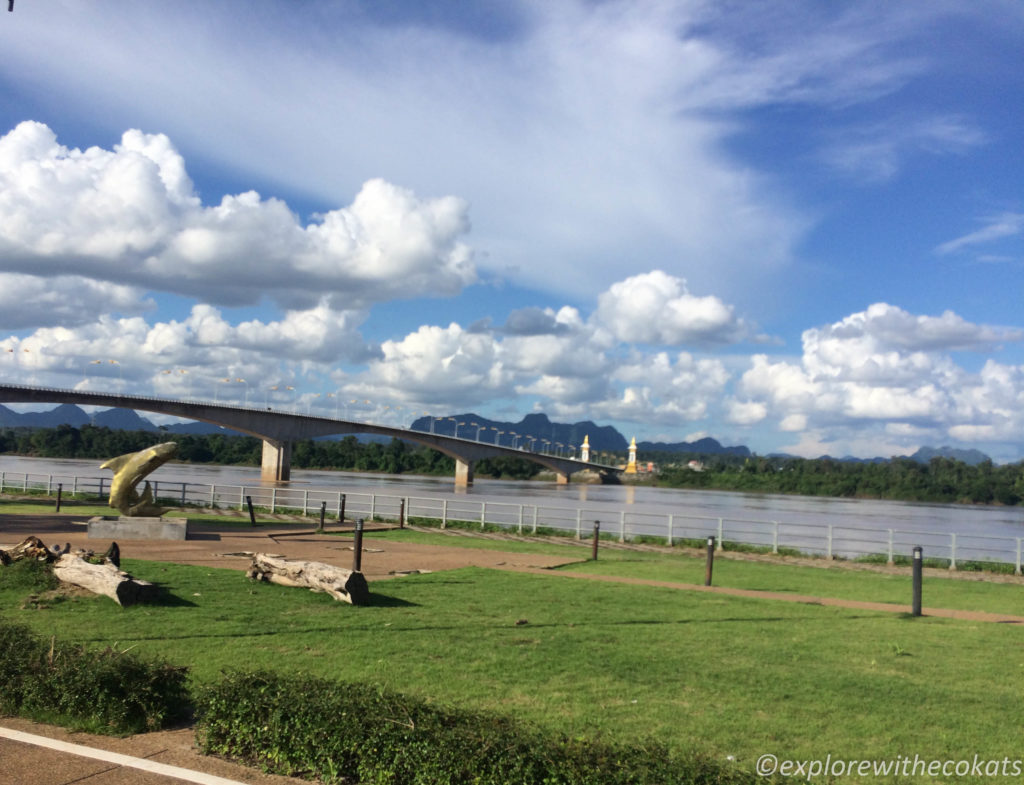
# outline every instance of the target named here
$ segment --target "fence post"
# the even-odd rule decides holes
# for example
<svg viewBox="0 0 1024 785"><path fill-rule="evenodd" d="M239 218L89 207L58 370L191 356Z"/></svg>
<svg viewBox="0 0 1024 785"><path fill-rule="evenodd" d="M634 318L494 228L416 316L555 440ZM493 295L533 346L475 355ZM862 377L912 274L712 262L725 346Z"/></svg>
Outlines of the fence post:
<svg viewBox="0 0 1024 785"><path fill-rule="evenodd" d="M371 494L370 516L369 517L372 522L375 518L376 512L376 494Z"/></svg>
<svg viewBox="0 0 1024 785"><path fill-rule="evenodd" d="M518 507L518 517L517 534L521 536L523 532L524 514L524 505L520 504Z"/></svg>
<svg viewBox="0 0 1024 785"><path fill-rule="evenodd" d="M485 501L481 503L481 509L480 526L482 532L485 528L486 514L486 507L487 503Z"/></svg>
<svg viewBox="0 0 1024 785"><path fill-rule="evenodd" d="M76 474L73 479L73 487L72 491L73 495L77 495L78 491L78 477ZM0 492L2 492L2 473L0 473Z"/></svg>
<svg viewBox="0 0 1024 785"><path fill-rule="evenodd" d="M400 500L399 515L399 528L405 528L405 519L406 501L404 498Z"/></svg>
<svg viewBox="0 0 1024 785"><path fill-rule="evenodd" d="M339 522L343 524L345 519L345 509L346 505L347 495L343 493L340 496L340 502L338 516Z"/></svg>
<svg viewBox="0 0 1024 785"><path fill-rule="evenodd" d="M276 511L277 493L278 488L274 487L271 490L271 512L273 515Z"/></svg>
<svg viewBox="0 0 1024 785"><path fill-rule="evenodd" d="M773 532L772 553L777 555L778 551L778 541L779 525L777 521L772 521L773 527Z"/></svg>
<svg viewBox="0 0 1024 785"><path fill-rule="evenodd" d="M625 511L620 511L620 523L619 542L624 544L625 540Z"/></svg>
<svg viewBox="0 0 1024 785"><path fill-rule="evenodd" d="M668 514L668 521L667 544L669 547L673 546L674 538L674 534L673 530L674 526L674 514Z"/></svg>
<svg viewBox="0 0 1024 785"><path fill-rule="evenodd" d="M538 508L535 504L533 507L532 531L533 535L537 533L538 523Z"/></svg>
<svg viewBox="0 0 1024 785"><path fill-rule="evenodd" d="M922 616L921 594L922 588L922 546L915 546L913 549L912 606L912 616Z"/></svg>
<svg viewBox="0 0 1024 785"><path fill-rule="evenodd" d="M715 541L714 537L710 536L707 539L707 551L706 562L705 581L704 586L712 586L712 577L715 546Z"/></svg>
<svg viewBox="0 0 1024 785"><path fill-rule="evenodd" d="M52 481L53 477L52 473L47 475L47 480L46 495L49 496L52 492Z"/></svg>
<svg viewBox="0 0 1024 785"><path fill-rule="evenodd" d="M1022 542L1024 542L1024 538L1016 538L1016 554L1015 575L1022 575Z"/></svg>
<svg viewBox="0 0 1024 785"><path fill-rule="evenodd" d="M447 520L448 500L444 498L442 505L442 510L441 529L446 529Z"/></svg>
<svg viewBox="0 0 1024 785"><path fill-rule="evenodd" d="M578 508L576 518L576 527L575 540L581 540L582 511L582 510Z"/></svg>
<svg viewBox="0 0 1024 785"><path fill-rule="evenodd" d="M890 528L888 531L888 553L887 564L891 565L894 564L894 530Z"/></svg>
<svg viewBox="0 0 1024 785"><path fill-rule="evenodd" d="M322 533L324 529L324 524L326 512L326 508L327 504L326 500L322 500L321 505L319 519L319 523L317 531Z"/></svg>
<svg viewBox="0 0 1024 785"><path fill-rule="evenodd" d="M599 540L600 522L595 519L593 527L592 557L595 562L598 558L598 548Z"/></svg>
<svg viewBox="0 0 1024 785"><path fill-rule="evenodd" d="M353 572L361 572L361 565L362 545L364 520L361 518L356 521L354 533L353 554Z"/></svg>
<svg viewBox="0 0 1024 785"><path fill-rule="evenodd" d="M308 512L309 498L309 490L305 488L303 499L303 513L304 517Z"/></svg>
<svg viewBox="0 0 1024 785"><path fill-rule="evenodd" d="M340 522L343 518L341 512L342 498L343 494L338 491L336 507L335 509L336 515Z"/></svg>
<svg viewBox="0 0 1024 785"><path fill-rule="evenodd" d="M833 525L829 524L827 528L827 559L833 559Z"/></svg>
<svg viewBox="0 0 1024 785"><path fill-rule="evenodd" d="M212 510L216 505L216 485L211 483L210 492L209 502L209 506Z"/></svg>
<svg viewBox="0 0 1024 785"><path fill-rule="evenodd" d="M949 570L957 570L956 557L956 534L951 532L951 550Z"/></svg>
<svg viewBox="0 0 1024 785"><path fill-rule="evenodd" d="M720 551L724 549L724 533L723 518L719 517L718 520L717 543L717 547L716 549Z"/></svg>
<svg viewBox="0 0 1024 785"><path fill-rule="evenodd" d="M56 502L56 507L55 512L59 513L61 508L62 483L58 483L57 489Z"/></svg>
<svg viewBox="0 0 1024 785"><path fill-rule="evenodd" d="M181 503L182 507L186 507L186 491L187 483L183 482L182 484L181 499Z"/></svg>
<svg viewBox="0 0 1024 785"><path fill-rule="evenodd" d="M245 495L245 487L244 485L240 487L239 509L241 509L244 503Z"/></svg>

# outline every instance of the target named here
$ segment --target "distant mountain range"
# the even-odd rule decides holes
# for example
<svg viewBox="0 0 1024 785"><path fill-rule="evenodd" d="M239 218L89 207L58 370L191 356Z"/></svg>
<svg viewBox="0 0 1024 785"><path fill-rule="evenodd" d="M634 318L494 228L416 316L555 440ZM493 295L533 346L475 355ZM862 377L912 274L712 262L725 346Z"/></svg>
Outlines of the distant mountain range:
<svg viewBox="0 0 1024 785"><path fill-rule="evenodd" d="M71 404L61 404L50 411L18 413L0 404L0 427L53 428L63 424L79 427L86 425L124 430L137 430L183 434L210 434L214 433L240 435L236 431L201 422L178 423L166 426L158 426L132 410L120 409L110 409L99 411L91 416L78 406Z"/></svg>
<svg viewBox="0 0 1024 785"><path fill-rule="evenodd" d="M443 418L421 417L412 422L411 430L448 435L458 435L464 438L478 438L481 442L494 443L500 430L502 446L525 445L527 436L536 439L538 449L543 440L556 444L580 446L587 436L592 451L625 452L630 442L613 426L599 426L590 420L569 424L552 422L545 414L529 414L517 422L491 420L471 412ZM75 404L62 404L49 411L18 413L0 404L0 427L52 428L64 424L79 427L89 424L124 430L139 430L177 434L221 434L242 435L232 430L201 422L190 422L159 426L132 410L110 409L99 411L91 416ZM702 455L732 455L747 458L753 454L746 446L724 446L713 438L703 438L694 442L637 442L638 452L692 453ZM940 448L922 447L908 458L925 463L936 457L952 458L973 466L991 458L980 451L944 446ZM861 459L846 457L837 460L863 462L886 462L888 458Z"/></svg>

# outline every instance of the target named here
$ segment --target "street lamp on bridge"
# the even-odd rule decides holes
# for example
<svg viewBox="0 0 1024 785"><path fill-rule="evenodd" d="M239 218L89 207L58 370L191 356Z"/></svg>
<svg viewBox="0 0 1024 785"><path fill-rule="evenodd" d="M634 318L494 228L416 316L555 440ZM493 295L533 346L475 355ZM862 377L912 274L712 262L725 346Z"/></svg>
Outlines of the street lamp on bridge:
<svg viewBox="0 0 1024 785"><path fill-rule="evenodd" d="M162 375L172 375L176 373L187 377L188 387L187 400L191 398L191 378L188 374L188 370L179 368L177 369L168 369L160 371Z"/></svg>

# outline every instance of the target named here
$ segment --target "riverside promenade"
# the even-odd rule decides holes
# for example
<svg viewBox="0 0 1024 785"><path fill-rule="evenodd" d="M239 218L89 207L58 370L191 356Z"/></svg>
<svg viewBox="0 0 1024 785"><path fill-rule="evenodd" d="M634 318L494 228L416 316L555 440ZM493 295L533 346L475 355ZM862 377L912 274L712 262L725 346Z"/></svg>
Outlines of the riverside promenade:
<svg viewBox="0 0 1024 785"><path fill-rule="evenodd" d="M310 781L264 774L257 769L199 754L194 745L194 728L188 727L118 739L77 733L16 718L0 717L0 785L165 785L188 782L204 785L299 785ZM891 613L909 613L909 606L780 593L567 572L553 569L587 557L581 550L579 558L458 547L457 540L468 535L452 533L452 547L374 540L370 530L363 544L362 568L372 587L373 582L409 573L455 569L471 566L536 573L552 577L658 586L684 591L705 592L765 600L815 604ZM350 527L331 527L337 533L318 533L303 526L275 522L258 525L192 524L190 539L182 541L124 540L119 542L124 557L244 570L249 564L247 553L259 551L351 567L353 554ZM108 542L88 539L81 515L0 515L0 548L8 548L30 535L39 536L47 545L64 544L102 551ZM1024 624L1024 616L932 608L928 607L924 615L991 623ZM949 577L947 571L935 571L935 577Z"/></svg>

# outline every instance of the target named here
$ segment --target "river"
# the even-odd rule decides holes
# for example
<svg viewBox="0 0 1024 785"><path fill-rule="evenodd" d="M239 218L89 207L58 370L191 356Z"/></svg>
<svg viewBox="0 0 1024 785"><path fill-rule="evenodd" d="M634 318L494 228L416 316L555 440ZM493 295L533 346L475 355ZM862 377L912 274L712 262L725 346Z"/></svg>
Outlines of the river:
<svg viewBox="0 0 1024 785"><path fill-rule="evenodd" d="M1024 537L1024 507L974 506L674 489L627 485L556 484L551 482L514 481L479 479L470 489L456 489L451 478L371 474L331 471L294 470L290 487L339 491L511 503L524 505L580 507L610 515L627 509L628 513L754 521L813 526L859 527L962 534L977 537ZM258 468L169 463L156 470L150 477L157 481L256 486L260 484ZM0 472L44 475L111 476L93 460L45 459L0 455Z"/></svg>

